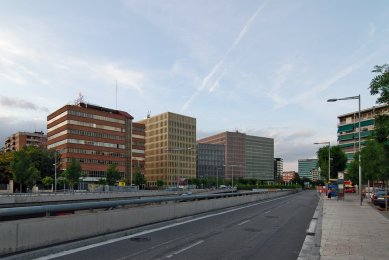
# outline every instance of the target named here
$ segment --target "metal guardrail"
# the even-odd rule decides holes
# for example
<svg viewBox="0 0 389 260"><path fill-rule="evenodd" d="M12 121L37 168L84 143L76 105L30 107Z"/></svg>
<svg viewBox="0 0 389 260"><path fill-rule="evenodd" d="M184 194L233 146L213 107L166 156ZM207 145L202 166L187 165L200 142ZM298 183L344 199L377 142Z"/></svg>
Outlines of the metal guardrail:
<svg viewBox="0 0 389 260"><path fill-rule="evenodd" d="M48 216L52 213L65 212L81 210L89 210L105 208L109 208L127 205L137 205L158 203L169 202L182 202L194 200L216 199L221 198L252 195L257 194L269 193L266 191L260 191L258 192L235 192L218 194L204 195L192 195L180 196L157 198L146 198L127 200L104 201L94 202L89 202L71 203L51 205L37 206L24 207L2 208L0 210L0 219L7 217L40 214L44 213Z"/></svg>

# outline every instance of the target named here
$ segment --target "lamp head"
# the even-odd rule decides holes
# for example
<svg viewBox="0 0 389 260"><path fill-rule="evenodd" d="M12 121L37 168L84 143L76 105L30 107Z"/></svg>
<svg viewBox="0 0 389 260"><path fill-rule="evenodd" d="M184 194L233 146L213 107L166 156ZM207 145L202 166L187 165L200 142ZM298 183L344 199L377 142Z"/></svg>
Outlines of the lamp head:
<svg viewBox="0 0 389 260"><path fill-rule="evenodd" d="M339 99L328 99L327 102L335 102Z"/></svg>

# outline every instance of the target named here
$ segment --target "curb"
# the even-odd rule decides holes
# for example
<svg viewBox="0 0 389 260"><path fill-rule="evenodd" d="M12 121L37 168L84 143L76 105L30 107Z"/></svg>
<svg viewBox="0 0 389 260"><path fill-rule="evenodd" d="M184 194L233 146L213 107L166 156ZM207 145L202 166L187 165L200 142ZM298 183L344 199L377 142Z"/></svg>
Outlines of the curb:
<svg viewBox="0 0 389 260"><path fill-rule="evenodd" d="M317 207L314 213L308 228L306 231L306 237L297 259L299 260L314 259L320 259L320 254L321 232L322 215L323 209L323 199L319 194L320 198Z"/></svg>

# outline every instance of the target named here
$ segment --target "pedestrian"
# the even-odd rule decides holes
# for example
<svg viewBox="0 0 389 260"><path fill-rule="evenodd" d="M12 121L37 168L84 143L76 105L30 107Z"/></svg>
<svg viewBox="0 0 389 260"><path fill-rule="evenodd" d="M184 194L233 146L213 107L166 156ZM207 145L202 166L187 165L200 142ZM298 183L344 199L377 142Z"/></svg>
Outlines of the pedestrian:
<svg viewBox="0 0 389 260"><path fill-rule="evenodd" d="M328 195L327 195L329 200L330 198L331 200L332 193L331 195L332 191L331 189L328 189Z"/></svg>

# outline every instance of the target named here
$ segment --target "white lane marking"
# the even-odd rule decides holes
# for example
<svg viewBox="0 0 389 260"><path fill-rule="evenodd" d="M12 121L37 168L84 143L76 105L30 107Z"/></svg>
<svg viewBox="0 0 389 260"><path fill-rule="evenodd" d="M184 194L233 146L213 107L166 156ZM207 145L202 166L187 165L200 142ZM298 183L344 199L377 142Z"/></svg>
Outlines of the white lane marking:
<svg viewBox="0 0 389 260"><path fill-rule="evenodd" d="M85 246L61 252L48 255L43 257L37 258L37 260L46 260L54 258L72 254L105 245L132 238L135 237L163 230L178 226L196 221L208 218L225 214L243 209L278 200L285 198L285 197L281 197L252 204L244 206L237 208L230 209L225 211L204 216L192 219L177 223L170 224L166 226L161 227L149 230L147 230L134 234L105 241ZM293 194L286 196L292 196Z"/></svg>
<svg viewBox="0 0 389 260"><path fill-rule="evenodd" d="M165 257L169 258L173 257L173 256L181 253L191 248L200 244L204 242L205 241L201 240L195 243L180 250L176 251L171 254Z"/></svg>
<svg viewBox="0 0 389 260"><path fill-rule="evenodd" d="M125 256L117 259L118 260L123 260L130 259L135 256L139 255L150 250L160 247L164 245L166 245L173 242L177 240L179 240L185 237L185 236L183 237L179 237L156 245L137 252L130 255Z"/></svg>
<svg viewBox="0 0 389 260"><path fill-rule="evenodd" d="M239 226L244 224L248 222L250 222L250 220L245 220L247 221L244 221L238 224Z"/></svg>
<svg viewBox="0 0 389 260"><path fill-rule="evenodd" d="M271 213L270 212L272 211L268 211L263 214Z"/></svg>

